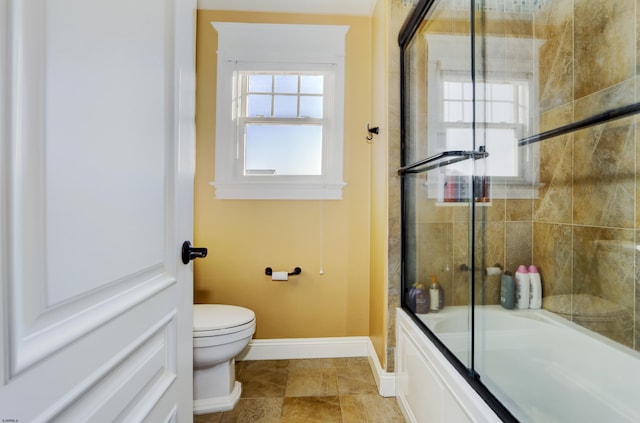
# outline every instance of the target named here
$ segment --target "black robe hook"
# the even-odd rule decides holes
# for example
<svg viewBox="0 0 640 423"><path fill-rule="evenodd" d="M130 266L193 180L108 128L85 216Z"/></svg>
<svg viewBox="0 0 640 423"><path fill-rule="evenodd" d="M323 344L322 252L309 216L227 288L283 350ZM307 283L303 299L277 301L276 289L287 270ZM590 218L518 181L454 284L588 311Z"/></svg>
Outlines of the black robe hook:
<svg viewBox="0 0 640 423"><path fill-rule="evenodd" d="M373 134L378 135L379 133L379 127L370 127L368 123L367 126L367 130L368 134L366 137L367 140L370 141L373 139Z"/></svg>

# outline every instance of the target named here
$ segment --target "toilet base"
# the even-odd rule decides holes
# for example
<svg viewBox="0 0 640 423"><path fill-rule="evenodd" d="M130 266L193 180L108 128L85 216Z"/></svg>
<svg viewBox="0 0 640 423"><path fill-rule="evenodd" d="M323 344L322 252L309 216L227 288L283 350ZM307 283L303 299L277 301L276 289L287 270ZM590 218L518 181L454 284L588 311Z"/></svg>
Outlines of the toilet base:
<svg viewBox="0 0 640 423"><path fill-rule="evenodd" d="M236 381L232 390L228 395L221 396L197 400L194 400L193 405L193 414L197 415L217 412L228 411L233 409L239 400L241 395L241 383Z"/></svg>

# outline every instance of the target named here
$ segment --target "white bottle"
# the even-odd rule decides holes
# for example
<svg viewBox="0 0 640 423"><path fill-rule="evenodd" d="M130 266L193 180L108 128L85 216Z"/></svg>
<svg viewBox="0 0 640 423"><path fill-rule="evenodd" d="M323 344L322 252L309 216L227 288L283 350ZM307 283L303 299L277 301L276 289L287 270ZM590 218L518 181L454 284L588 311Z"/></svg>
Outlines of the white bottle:
<svg viewBox="0 0 640 423"><path fill-rule="evenodd" d="M436 275L431 275L432 284L430 290L430 306L431 312L438 312L440 309L440 294L441 296L440 288Z"/></svg>
<svg viewBox="0 0 640 423"><path fill-rule="evenodd" d="M525 309L529 308L530 286L529 275L527 269L524 265L520 265L515 273L515 308L520 309Z"/></svg>
<svg viewBox="0 0 640 423"><path fill-rule="evenodd" d="M530 293L529 308L534 309L540 309L542 304L542 293L541 280L540 275L535 265L530 265L528 269L528 273L530 282Z"/></svg>

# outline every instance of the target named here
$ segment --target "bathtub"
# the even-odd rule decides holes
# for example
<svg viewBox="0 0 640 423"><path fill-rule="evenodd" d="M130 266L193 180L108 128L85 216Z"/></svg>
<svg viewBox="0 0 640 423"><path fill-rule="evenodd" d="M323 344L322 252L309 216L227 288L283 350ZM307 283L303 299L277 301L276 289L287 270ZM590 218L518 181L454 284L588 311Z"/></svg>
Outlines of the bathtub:
<svg viewBox="0 0 640 423"><path fill-rule="evenodd" d="M482 382L521 422L640 422L640 401L638 395L640 384L640 354L545 310L506 310L498 306L476 307L475 320L477 329L474 364ZM398 310L398 341L397 356L398 400L410 421L499 421L477 394L463 385L468 385L403 310ZM468 307L449 307L436 314L418 315L421 319L465 365L469 365ZM416 389L424 390L447 400L432 401L431 410L420 409ZM457 408L455 417L447 416L448 408Z"/></svg>

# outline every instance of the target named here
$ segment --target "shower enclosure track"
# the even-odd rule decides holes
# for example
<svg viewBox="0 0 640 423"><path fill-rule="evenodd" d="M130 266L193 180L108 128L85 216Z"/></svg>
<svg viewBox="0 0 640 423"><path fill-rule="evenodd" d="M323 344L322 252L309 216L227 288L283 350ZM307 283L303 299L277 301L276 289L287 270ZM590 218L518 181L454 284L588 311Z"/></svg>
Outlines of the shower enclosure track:
<svg viewBox="0 0 640 423"><path fill-rule="evenodd" d="M539 142L547 139L556 137L610 121L630 116L640 112L640 102L613 109L607 111L557 128L524 138L518 141L518 146L520 147Z"/></svg>

